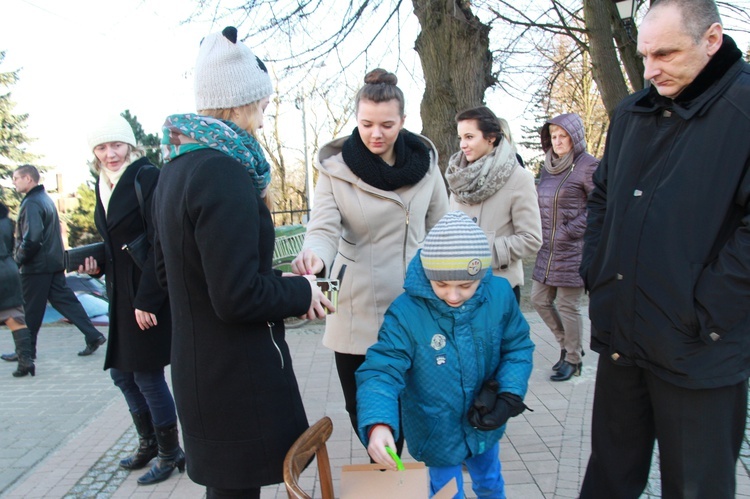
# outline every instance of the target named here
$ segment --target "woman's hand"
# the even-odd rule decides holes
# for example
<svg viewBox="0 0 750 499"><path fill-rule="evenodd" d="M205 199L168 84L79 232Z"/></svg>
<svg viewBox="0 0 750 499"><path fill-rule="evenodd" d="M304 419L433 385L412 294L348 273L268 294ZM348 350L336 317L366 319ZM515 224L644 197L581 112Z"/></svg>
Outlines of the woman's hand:
<svg viewBox="0 0 750 499"><path fill-rule="evenodd" d="M378 424L373 427L370 433L369 442L367 450L371 458L377 463L395 471L397 470L397 464L388 453L385 447L387 446L392 449L396 448L391 428L387 425L383 424Z"/></svg>
<svg viewBox="0 0 750 499"><path fill-rule="evenodd" d="M301 317L309 319L324 318L326 314L326 309L330 310L330 313L336 312L332 302L327 298L316 282L314 275L303 275L310 283L312 294L311 304L307 314Z"/></svg>
<svg viewBox="0 0 750 499"><path fill-rule="evenodd" d="M295 274L302 275L315 275L324 270L324 263L311 249L306 249L299 253L295 259L291 263L292 270Z"/></svg>
<svg viewBox="0 0 750 499"><path fill-rule="evenodd" d="M98 263L94 257L86 257L83 265L79 265L78 271L79 275L85 273L91 275L96 275L101 273Z"/></svg>
<svg viewBox="0 0 750 499"><path fill-rule="evenodd" d="M135 315L136 321L141 330L145 330L158 324L155 314L150 313L139 309L135 309Z"/></svg>

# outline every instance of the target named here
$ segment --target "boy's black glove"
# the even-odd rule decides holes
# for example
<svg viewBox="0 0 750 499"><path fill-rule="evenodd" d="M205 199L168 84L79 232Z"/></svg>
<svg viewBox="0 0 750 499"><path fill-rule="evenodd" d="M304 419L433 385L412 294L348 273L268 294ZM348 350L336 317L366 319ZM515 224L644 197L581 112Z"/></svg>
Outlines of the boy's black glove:
<svg viewBox="0 0 750 499"><path fill-rule="evenodd" d="M491 412L495 405L497 400L499 384L495 379L485 381L480 392L475 399L473 404L470 408L468 415L471 422L473 418L479 418Z"/></svg>
<svg viewBox="0 0 750 499"><path fill-rule="evenodd" d="M481 415L478 410L474 410L474 405L469 412L469 422L476 428L483 431L489 431L494 430L504 425L510 417L514 417L522 413L527 408L522 399L517 395L507 392L503 392L496 396L496 400L494 406L488 413Z"/></svg>

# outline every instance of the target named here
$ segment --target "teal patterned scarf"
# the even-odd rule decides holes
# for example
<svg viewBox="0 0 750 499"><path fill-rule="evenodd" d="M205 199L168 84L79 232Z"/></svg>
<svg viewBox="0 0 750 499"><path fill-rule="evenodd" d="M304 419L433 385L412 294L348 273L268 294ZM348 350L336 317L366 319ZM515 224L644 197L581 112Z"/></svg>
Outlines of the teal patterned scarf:
<svg viewBox="0 0 750 499"><path fill-rule="evenodd" d="M191 151L208 148L219 151L237 160L246 168L259 192L263 197L271 180L270 166L257 140L252 136L232 122L211 117L188 113L168 116L162 128L163 134L161 145L161 150L165 163Z"/></svg>

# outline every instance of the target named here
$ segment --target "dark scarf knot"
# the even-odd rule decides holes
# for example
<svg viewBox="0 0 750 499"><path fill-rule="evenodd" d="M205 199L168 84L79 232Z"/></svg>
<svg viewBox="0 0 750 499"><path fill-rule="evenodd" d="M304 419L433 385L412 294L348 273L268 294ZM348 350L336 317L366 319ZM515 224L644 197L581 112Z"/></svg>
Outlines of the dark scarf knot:
<svg viewBox="0 0 750 499"><path fill-rule="evenodd" d="M343 143L342 152L344 161L351 171L366 183L381 190L392 191L404 186L416 184L425 176L429 169L430 165L429 149L416 135L405 130L401 130L394 146L396 161L392 167L379 156L371 152L362 141L357 128L355 128L350 137Z"/></svg>

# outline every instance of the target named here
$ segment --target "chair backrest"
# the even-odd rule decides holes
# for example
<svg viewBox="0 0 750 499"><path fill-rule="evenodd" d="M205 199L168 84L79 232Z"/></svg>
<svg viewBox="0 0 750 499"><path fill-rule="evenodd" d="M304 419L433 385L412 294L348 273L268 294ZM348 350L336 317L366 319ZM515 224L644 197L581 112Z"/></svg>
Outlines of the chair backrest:
<svg viewBox="0 0 750 499"><path fill-rule="evenodd" d="M300 474L312 461L313 457L317 457L317 463L322 499L334 499L333 485L330 464L326 444L332 433L333 427L331 419L325 416L305 431L295 442L287 453L284 462L284 480L289 499L313 499L299 487L298 481Z"/></svg>

